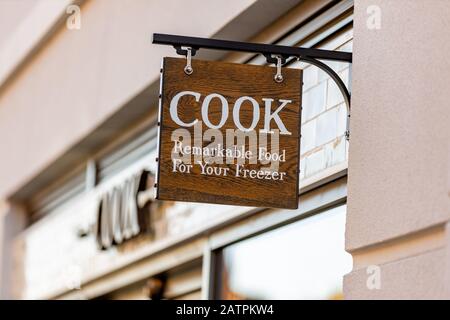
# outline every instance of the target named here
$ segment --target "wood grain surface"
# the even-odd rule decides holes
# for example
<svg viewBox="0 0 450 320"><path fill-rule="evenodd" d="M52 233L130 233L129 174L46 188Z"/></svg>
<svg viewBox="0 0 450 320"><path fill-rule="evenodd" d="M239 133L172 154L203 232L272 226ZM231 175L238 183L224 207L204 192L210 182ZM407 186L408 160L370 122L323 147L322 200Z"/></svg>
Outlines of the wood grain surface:
<svg viewBox="0 0 450 320"><path fill-rule="evenodd" d="M162 87L160 101L159 163L157 183L157 198L161 200L183 201L261 207L288 208L298 208L301 105L302 70L297 69L282 68L284 82L278 83L273 80L277 68L271 67L196 60L192 60L193 73L187 76L183 70L187 61L182 58L164 58L162 72ZM190 173L174 172L172 153L174 146L172 139L173 131L182 127L175 123L171 117L169 107L173 97L181 91L192 91L202 94L198 103L193 96L182 97L178 104L178 117L187 123L197 119L201 122L203 133L208 128L202 120L201 105L207 94L218 93L228 101L228 119L220 130L224 133L224 143L226 148L225 129L237 129L233 120L233 106L238 97L247 96L254 98L259 103L260 117L255 130L258 132L264 128L265 104L263 98L274 99L271 108L273 113L280 105L279 99L293 100L278 113L282 121L291 135L279 135L279 151L285 150L286 162L281 162L278 171L286 173L283 180L263 179L236 177L236 164L214 164L210 166L228 168L228 175L202 175L200 166L194 163ZM215 125L219 123L222 115L220 99L213 99L209 107L208 119ZM240 107L240 119L243 126L249 127L253 118L253 107L248 100ZM269 165L258 163L254 164L244 163L245 168L258 170ZM270 128L277 129L277 125L273 119ZM186 128L193 137L194 127ZM268 138L269 152L271 138L269 133ZM203 141L203 148L211 142Z"/></svg>

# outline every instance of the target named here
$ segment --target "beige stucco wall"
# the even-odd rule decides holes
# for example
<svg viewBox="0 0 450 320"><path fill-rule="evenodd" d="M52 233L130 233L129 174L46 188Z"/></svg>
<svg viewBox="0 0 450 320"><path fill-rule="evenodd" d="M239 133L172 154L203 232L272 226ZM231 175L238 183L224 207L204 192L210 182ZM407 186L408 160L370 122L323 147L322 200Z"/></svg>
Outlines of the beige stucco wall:
<svg viewBox="0 0 450 320"><path fill-rule="evenodd" d="M0 10L0 27L2 31L0 34L0 46L2 46L6 40L9 40L10 36L16 30L18 25L25 20L28 16L35 8L36 3L32 3L24 1L8 0L2 0L2 10Z"/></svg>
<svg viewBox="0 0 450 320"><path fill-rule="evenodd" d="M450 165L450 111L448 100L450 61L447 54L450 49L450 2L446 0L422 1L356 0L355 5L352 113L351 124L351 137L349 153L348 208L346 238L346 247L354 256L354 271L345 279L345 293L347 298L450 298L448 291L449 283L445 281L449 266L446 256L448 245L446 222L450 219L449 181ZM369 290L365 283L369 276L366 271L367 265L380 265L381 289ZM381 14L381 29L370 29L367 25L368 15L367 8L372 5L379 6ZM421 246L414 246L411 241L412 236Z"/></svg>

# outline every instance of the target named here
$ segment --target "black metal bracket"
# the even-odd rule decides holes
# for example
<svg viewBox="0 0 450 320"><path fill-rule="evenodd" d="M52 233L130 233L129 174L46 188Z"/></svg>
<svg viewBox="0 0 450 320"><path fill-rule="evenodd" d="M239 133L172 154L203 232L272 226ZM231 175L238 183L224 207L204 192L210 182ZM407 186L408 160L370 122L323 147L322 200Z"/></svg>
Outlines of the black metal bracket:
<svg viewBox="0 0 450 320"><path fill-rule="evenodd" d="M174 45L175 51L176 49L177 54L187 56L187 50L182 48L185 46ZM195 55L198 50L198 48L194 47L190 47L191 49L191 56L195 56ZM188 45L187 47L189 47Z"/></svg>
<svg viewBox="0 0 450 320"><path fill-rule="evenodd" d="M342 80L334 70L320 60L339 61L341 62L352 63L352 53L311 48L305 48L299 47L245 42L204 38L154 33L152 44L172 45L176 50L177 54L186 56L188 51L182 48L191 48L191 54L193 57L200 48L218 50L244 52L264 55L268 63L277 63L277 56L280 58L283 65L289 64L294 59L300 61L316 66L325 72L331 77L338 87L342 94L347 107L347 119L345 135L348 141L350 133L349 128L351 101L351 94Z"/></svg>

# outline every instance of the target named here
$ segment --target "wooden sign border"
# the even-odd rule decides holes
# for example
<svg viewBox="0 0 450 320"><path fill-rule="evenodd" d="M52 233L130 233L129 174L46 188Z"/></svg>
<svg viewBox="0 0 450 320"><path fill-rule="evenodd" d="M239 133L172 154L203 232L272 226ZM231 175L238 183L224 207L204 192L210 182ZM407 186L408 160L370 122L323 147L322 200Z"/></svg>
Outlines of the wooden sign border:
<svg viewBox="0 0 450 320"><path fill-rule="evenodd" d="M276 204L268 206L264 205L264 206L253 204L234 203L227 201L216 201L212 202L206 201L202 201L198 199L188 199L164 198L160 200L181 201L218 204L244 206L282 208L293 209L298 208L299 187L300 173L300 155L301 133L301 123L302 97L303 74L301 69L293 69L299 72L298 93L298 109L297 113L298 117L298 141L297 148L298 150L296 158L297 167L296 170L297 175L296 180L296 201L289 205ZM164 58L161 67L160 88L158 122L158 145L157 149L158 157L158 166L155 186L156 188L156 198L160 199L161 164L161 155L162 149L161 145L162 141L162 135L164 98L164 78L165 64L168 59L173 59L182 60L185 65L185 59L175 58ZM238 64L224 62L193 60L192 63L194 70L202 67L195 66L204 62L209 63L217 63L235 65L242 65ZM245 67L257 67L274 69L269 73L273 76L275 73L275 68L265 66L245 65ZM285 73L287 68L282 68ZM274 80L274 86L278 84ZM256 202L264 202L262 201L253 201Z"/></svg>

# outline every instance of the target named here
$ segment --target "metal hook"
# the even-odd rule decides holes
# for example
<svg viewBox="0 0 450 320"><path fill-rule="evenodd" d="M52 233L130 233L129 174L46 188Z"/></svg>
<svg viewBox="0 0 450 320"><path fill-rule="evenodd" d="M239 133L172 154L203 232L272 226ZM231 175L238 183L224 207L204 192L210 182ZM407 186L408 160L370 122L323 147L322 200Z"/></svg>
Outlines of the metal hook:
<svg viewBox="0 0 450 320"><path fill-rule="evenodd" d="M332 80L335 82L338 87L344 98L345 104L347 108L347 116L345 136L348 141L350 138L350 126L351 104L351 95L345 84L339 76L331 67L324 63L314 58L304 56L300 56L296 58L299 61L308 63L317 67L329 75Z"/></svg>
<svg viewBox="0 0 450 320"><path fill-rule="evenodd" d="M283 81L283 77L281 72L282 62L282 57L280 56L276 56L277 61L276 66L277 69L276 74L274 77L275 82L280 83Z"/></svg>
<svg viewBox="0 0 450 320"><path fill-rule="evenodd" d="M191 47L187 47L186 50L186 65L184 69L184 71L187 75L191 75L193 73L193 69L191 64L192 60L192 49Z"/></svg>

